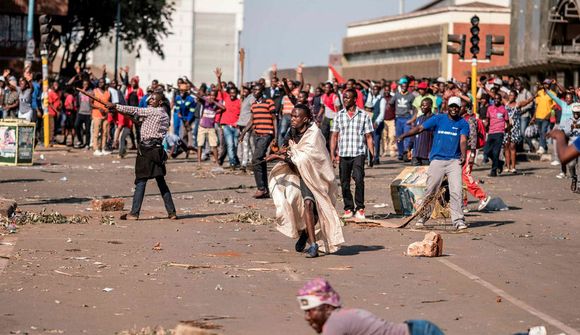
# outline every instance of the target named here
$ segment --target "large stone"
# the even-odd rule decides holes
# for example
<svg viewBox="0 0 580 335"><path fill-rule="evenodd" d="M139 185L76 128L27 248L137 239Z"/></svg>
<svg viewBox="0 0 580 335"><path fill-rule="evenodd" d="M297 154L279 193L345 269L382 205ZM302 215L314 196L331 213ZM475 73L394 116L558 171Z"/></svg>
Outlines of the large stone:
<svg viewBox="0 0 580 335"><path fill-rule="evenodd" d="M93 210L98 211L122 211L124 208L124 200L119 198L111 198L107 199L96 199L91 202L91 203Z"/></svg>
<svg viewBox="0 0 580 335"><path fill-rule="evenodd" d="M0 198L0 216L9 217L10 217L15 213L17 206L17 204L15 200L10 199Z"/></svg>
<svg viewBox="0 0 580 335"><path fill-rule="evenodd" d="M406 253L408 256L421 257L437 257L442 255L443 251L443 240L440 234L434 232L430 232L425 235L424 241L415 242L409 245Z"/></svg>

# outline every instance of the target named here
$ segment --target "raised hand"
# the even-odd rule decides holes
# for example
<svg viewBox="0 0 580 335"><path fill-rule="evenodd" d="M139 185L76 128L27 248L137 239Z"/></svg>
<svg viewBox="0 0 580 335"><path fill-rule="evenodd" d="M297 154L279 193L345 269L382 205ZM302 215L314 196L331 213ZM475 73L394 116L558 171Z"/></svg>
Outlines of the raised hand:
<svg viewBox="0 0 580 335"><path fill-rule="evenodd" d="M217 67L216 68L214 72L217 77L221 77L222 73L222 72L221 68Z"/></svg>

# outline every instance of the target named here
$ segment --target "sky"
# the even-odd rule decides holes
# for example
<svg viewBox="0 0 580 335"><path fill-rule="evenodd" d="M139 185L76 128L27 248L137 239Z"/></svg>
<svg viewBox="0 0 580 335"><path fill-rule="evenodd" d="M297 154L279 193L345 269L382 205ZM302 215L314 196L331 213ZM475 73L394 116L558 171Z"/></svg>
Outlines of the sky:
<svg viewBox="0 0 580 335"><path fill-rule="evenodd" d="M241 37L241 47L245 48L246 54L245 77L249 80L259 78L272 64L276 63L279 69L294 68L302 62L306 66L327 65L329 52L333 46L339 52L342 48L342 39L346 34L347 24L357 21L399 14L399 0L245 0L244 17L244 25ZM411 11L431 1L427 0L405 0L405 12Z"/></svg>

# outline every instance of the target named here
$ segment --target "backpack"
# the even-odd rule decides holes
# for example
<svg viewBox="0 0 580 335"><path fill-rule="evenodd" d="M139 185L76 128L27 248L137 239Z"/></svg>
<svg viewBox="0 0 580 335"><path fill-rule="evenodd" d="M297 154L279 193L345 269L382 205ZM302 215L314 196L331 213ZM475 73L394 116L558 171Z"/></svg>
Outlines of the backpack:
<svg viewBox="0 0 580 335"><path fill-rule="evenodd" d="M486 132L485 127L481 119L477 118L477 143L476 148L479 149L485 146L486 142Z"/></svg>

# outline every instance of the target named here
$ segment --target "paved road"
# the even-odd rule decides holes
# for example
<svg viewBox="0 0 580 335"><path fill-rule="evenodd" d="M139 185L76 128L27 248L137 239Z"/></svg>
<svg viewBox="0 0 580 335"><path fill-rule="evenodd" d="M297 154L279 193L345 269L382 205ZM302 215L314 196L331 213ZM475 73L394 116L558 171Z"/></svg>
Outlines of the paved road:
<svg viewBox="0 0 580 335"><path fill-rule="evenodd" d="M13 235L0 237L0 253L6 266L0 277L0 332L86 334L111 334L125 329L158 325L173 327L181 320L205 320L219 326L224 334L312 334L295 300L295 293L307 279L319 276L327 278L339 292L346 306L365 308L393 322L422 317L434 321L449 334L512 334L537 325L546 325L549 334L580 333L580 241L578 232L580 196L568 192L568 181L555 179L556 169L543 162L522 163L519 168L525 175L487 178L485 169L476 169L474 174L485 181L484 187L492 194L502 197L512 209L505 212L469 214L470 230L459 234L443 233L445 257L430 259L405 257L403 253L409 243L422 239L425 232L351 225L345 227L346 244L339 254L311 260L293 252L293 241L278 233L273 224L255 225L230 221L236 214L254 209L265 216L274 216L271 200L253 200L253 177L249 175L211 173L209 165L198 171L192 162L181 160L169 161L168 179L182 221L157 219L164 216L163 204L154 183L149 184L141 222L116 221L115 225L100 224L100 214L87 210L91 198L106 196L126 197L126 207L130 206L133 175L133 158L118 161L113 157L93 157L84 152L50 151L35 155L39 164L31 167L0 167L0 195L15 198L23 210L56 210L68 214L92 215L91 223L82 225L47 225L25 226ZM403 166L397 162L388 160L367 172L367 213L386 213L393 210L388 186ZM171 266L170 262L196 265L193 269ZM209 200L234 199L235 203L213 204ZM387 208L374 208L383 203L389 204ZM152 250L159 241L162 250Z"/></svg>

